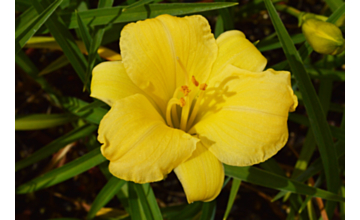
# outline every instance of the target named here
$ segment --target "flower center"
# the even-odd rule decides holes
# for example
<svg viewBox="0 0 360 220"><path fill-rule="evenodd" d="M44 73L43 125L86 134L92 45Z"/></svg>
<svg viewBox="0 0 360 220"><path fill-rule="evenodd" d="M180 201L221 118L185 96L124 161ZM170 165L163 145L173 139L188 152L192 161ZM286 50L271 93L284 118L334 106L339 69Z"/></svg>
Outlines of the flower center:
<svg viewBox="0 0 360 220"><path fill-rule="evenodd" d="M166 121L169 127L178 128L184 131L188 131L193 124L197 114L199 110L200 103L203 98L207 84L204 83L200 84L196 80L194 76L192 76L191 81L195 87L194 87L193 91L189 89L189 82L188 75L184 67L179 59L177 60L179 64L185 74L185 85L178 87L175 91L173 97L169 101L167 105L166 114ZM181 94L182 94L182 97L178 98Z"/></svg>

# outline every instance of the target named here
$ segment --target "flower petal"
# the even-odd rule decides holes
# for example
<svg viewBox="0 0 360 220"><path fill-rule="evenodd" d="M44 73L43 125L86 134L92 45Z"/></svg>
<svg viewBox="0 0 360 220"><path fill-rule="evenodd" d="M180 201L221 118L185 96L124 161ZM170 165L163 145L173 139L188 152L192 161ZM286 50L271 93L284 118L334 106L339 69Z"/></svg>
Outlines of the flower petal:
<svg viewBox="0 0 360 220"><path fill-rule="evenodd" d="M143 93L130 79L126 73L125 69L121 61L109 61L101 63L94 68L92 73L91 90L91 97L93 97L103 101L109 105L112 106L115 101L122 98L138 93Z"/></svg>
<svg viewBox="0 0 360 220"><path fill-rule="evenodd" d="M186 161L174 169L174 171L179 179L183 187L187 197L188 203L191 203L195 201L210 201L216 198L220 192L224 181L224 169L222 163L205 147L199 141L196 148L191 157Z"/></svg>
<svg viewBox="0 0 360 220"><path fill-rule="evenodd" d="M224 68L229 64L231 64L239 68L247 70L254 72L259 72L263 71L267 63L266 59L260 52L250 41L246 39L245 35L241 32L237 30L233 30L222 33L216 40L217 45L218 43L219 51L218 56L214 64L210 77L210 79L216 76L221 73Z"/></svg>
<svg viewBox="0 0 360 220"><path fill-rule="evenodd" d="M196 146L198 139L180 130L168 127L161 116L146 97L140 94L136 94L116 101L110 110L104 117L100 123L98 141L102 143L101 150L102 154L110 161L109 169L112 174L117 177L125 180L140 183L159 181L176 167L190 157Z"/></svg>
<svg viewBox="0 0 360 220"><path fill-rule="evenodd" d="M168 15L162 15L155 18L126 25L121 33L120 46L124 65L129 76L134 83L152 97L164 113L166 109L166 105L168 101L173 95L176 88L185 84L185 75L190 79L193 74L199 82L205 82L210 74L211 67L217 55L217 46L209 25L207 21L204 17L198 15L181 18L175 17ZM181 62L187 73L186 75L179 62Z"/></svg>
<svg viewBox="0 0 360 220"><path fill-rule="evenodd" d="M230 65L223 71L229 75L224 79L220 77L213 80L213 84L206 91L205 95L206 99L201 105L199 112L202 111L196 120L199 122L188 132L198 134L202 143L222 162L226 164L238 166L247 166L262 162L275 154L284 146L287 141L288 136L287 121L289 111L294 111L297 105L297 98L293 93L290 83L290 73L283 71L275 71L271 69L264 72L250 72Z"/></svg>

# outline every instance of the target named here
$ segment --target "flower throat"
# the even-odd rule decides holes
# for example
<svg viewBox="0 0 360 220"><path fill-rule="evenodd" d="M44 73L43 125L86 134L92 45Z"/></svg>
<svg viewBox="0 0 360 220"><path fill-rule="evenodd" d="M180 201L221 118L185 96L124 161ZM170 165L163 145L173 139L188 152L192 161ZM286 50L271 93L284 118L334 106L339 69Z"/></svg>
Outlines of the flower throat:
<svg viewBox="0 0 360 220"><path fill-rule="evenodd" d="M193 91L189 89L190 83L188 78L189 75L186 70L184 66L181 62L179 58L177 58L177 62L183 71L185 75L185 84L177 88L174 93L172 98L168 101L166 112L166 122L169 126L174 128L178 128L186 132L190 129L193 124L195 119L198 112L200 103L204 95L207 84L203 83L201 84L196 80L194 76L191 77L191 81L195 86ZM180 118L178 112L177 105L181 107L181 111ZM180 98L177 98L181 92L184 95ZM197 96L195 104L192 104L196 97Z"/></svg>

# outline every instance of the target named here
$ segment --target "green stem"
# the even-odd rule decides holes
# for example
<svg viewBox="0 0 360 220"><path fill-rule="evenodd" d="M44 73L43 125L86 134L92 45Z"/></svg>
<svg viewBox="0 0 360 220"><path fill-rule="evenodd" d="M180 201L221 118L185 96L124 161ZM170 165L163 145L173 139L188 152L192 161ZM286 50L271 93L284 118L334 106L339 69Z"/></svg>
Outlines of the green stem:
<svg viewBox="0 0 360 220"><path fill-rule="evenodd" d="M279 11L285 12L298 18L300 17L298 16L300 16L302 12L290 6L289 6L282 4L275 4L275 8Z"/></svg>

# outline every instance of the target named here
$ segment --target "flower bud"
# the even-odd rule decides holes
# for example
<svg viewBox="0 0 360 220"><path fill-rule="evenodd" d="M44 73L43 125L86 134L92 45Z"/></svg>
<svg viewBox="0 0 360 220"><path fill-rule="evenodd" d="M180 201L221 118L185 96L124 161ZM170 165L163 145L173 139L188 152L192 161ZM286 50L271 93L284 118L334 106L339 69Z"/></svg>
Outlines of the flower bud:
<svg viewBox="0 0 360 220"><path fill-rule="evenodd" d="M323 54L337 55L344 51L345 47L345 41L339 28L333 24L323 21L311 18L306 20L305 20L302 26L302 31L305 37L308 42L316 52Z"/></svg>
<svg viewBox="0 0 360 220"><path fill-rule="evenodd" d="M298 18L299 23L299 27L302 26L305 21L309 19L315 19L323 21L325 21L329 18L328 17L321 15L305 12L301 12L300 16Z"/></svg>

